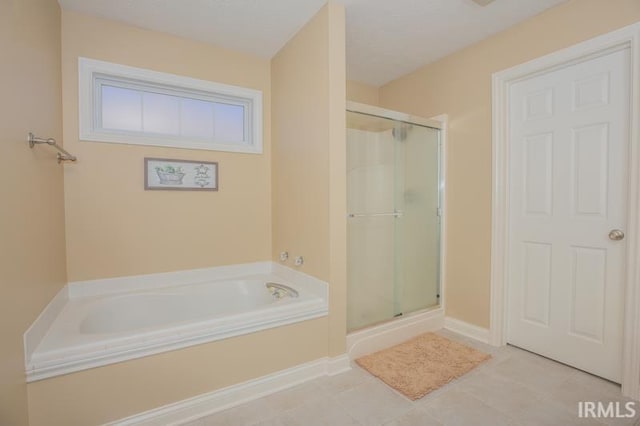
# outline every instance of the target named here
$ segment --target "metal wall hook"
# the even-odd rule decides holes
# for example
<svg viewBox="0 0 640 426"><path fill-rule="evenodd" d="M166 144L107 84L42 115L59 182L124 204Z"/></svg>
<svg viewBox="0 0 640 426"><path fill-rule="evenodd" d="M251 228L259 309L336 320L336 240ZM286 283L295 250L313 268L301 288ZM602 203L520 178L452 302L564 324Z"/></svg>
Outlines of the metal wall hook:
<svg viewBox="0 0 640 426"><path fill-rule="evenodd" d="M35 144L46 144L51 146L58 150L57 157L58 164L64 161L69 161L73 162L77 161L77 157L71 154L58 145L54 138L42 138L36 137L33 133L29 132L28 137L28 141L30 148L34 148Z"/></svg>

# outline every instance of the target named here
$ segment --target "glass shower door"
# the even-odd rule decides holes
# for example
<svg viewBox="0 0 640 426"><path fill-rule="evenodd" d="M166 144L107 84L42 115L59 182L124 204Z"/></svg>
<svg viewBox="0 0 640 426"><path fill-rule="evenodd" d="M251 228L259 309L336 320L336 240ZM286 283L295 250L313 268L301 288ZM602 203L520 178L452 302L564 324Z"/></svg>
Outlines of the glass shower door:
<svg viewBox="0 0 640 426"><path fill-rule="evenodd" d="M393 318L396 311L395 268L394 263L395 225L394 221L395 199L395 148L391 134L394 125L393 121L349 112L347 116L347 200L349 216L348 221L348 280L347 303L348 329L352 330Z"/></svg>
<svg viewBox="0 0 640 426"><path fill-rule="evenodd" d="M347 112L347 127L348 251L348 327L350 331L385 321L401 315L438 304L439 282L439 151L439 130L361 113Z"/></svg>
<svg viewBox="0 0 640 426"><path fill-rule="evenodd" d="M402 123L394 139L395 151L395 171L396 175L395 202L396 210L402 213L394 220L395 228L395 255L394 259L396 302L395 316L412 312L439 304L440 248L440 197L439 130L431 128Z"/></svg>

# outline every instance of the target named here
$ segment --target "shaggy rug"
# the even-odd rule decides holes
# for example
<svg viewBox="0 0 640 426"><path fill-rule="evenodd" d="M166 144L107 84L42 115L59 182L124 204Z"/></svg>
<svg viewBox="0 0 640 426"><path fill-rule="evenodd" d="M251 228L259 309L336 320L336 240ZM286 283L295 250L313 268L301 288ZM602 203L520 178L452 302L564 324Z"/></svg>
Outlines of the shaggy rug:
<svg viewBox="0 0 640 426"><path fill-rule="evenodd" d="M449 382L467 373L485 361L491 358L491 356L472 348L433 333L425 333L403 343L357 359L356 363L387 384L411 399L416 400L437 389Z"/></svg>

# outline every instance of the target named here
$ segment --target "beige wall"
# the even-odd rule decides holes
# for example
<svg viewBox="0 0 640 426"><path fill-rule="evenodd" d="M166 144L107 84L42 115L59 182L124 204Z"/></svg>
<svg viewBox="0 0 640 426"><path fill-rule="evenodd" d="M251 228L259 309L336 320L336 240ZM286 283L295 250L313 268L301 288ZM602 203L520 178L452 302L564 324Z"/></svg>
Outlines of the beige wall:
<svg viewBox="0 0 640 426"><path fill-rule="evenodd" d="M344 9L334 4L328 4L319 11L308 24L291 39L272 60L273 161L272 168L273 200L273 259L278 260L280 251L288 251L291 257L287 263L291 267L294 257L302 255L306 263L299 270L330 282L331 331L337 341L342 336L342 348L338 353L344 353L345 313L346 269L343 251L339 260L333 256L342 249L336 239L342 237L342 244L346 246L345 235L338 220L333 222L335 209L344 209L342 222L346 216L346 205L336 205L344 195L330 178L335 163L330 166L330 158L344 164L344 112L345 104ZM337 177L345 175L343 169ZM342 179L341 188L346 180Z"/></svg>
<svg viewBox="0 0 640 426"><path fill-rule="evenodd" d="M68 274L71 281L171 271L266 260L271 257L270 118L270 61L165 34L141 29L111 21L65 11L62 17L62 56L64 127L65 144L69 151L78 156L78 163L67 167L65 174ZM264 153L260 155L78 141L78 57L85 57L261 90L264 96ZM171 191L143 191L143 157L153 157L217 161L219 165L219 191L214 193Z"/></svg>
<svg viewBox="0 0 640 426"><path fill-rule="evenodd" d="M278 259L280 251L288 251L291 256L287 264L292 265L293 257L303 255L306 263L299 269L326 281L329 277L329 266L328 203L329 199L328 170L329 153L328 148L329 133L328 124L328 18L327 7L323 7L314 18L287 43L272 60L271 70L273 99L272 103L273 151L272 159L273 259Z"/></svg>
<svg viewBox="0 0 640 426"><path fill-rule="evenodd" d="M18 426L27 424L27 405L22 338L23 334L42 309L66 281L65 262L63 186L63 167L57 164L54 151L48 146L39 146L31 150L26 142L27 133L31 131L40 136L62 140L62 117L60 85L60 11L56 0L10 0L0 2L0 50L2 57L0 68L0 156L3 158L0 191L1 206L0 211L0 316L0 420L0 424Z"/></svg>
<svg viewBox="0 0 640 426"><path fill-rule="evenodd" d="M573 0L537 16L486 40L418 70L382 87L380 91L380 102L384 107L399 110L426 117L430 117L443 113L449 114L447 181L448 221L446 302L447 315L484 327L489 327L491 215L491 74L640 20L640 3L636 0Z"/></svg>
<svg viewBox="0 0 640 426"><path fill-rule="evenodd" d="M350 80L347 80L346 85L346 98L347 100L376 106L379 105L379 88L371 85Z"/></svg>
<svg viewBox="0 0 640 426"><path fill-rule="evenodd" d="M330 252L329 259L330 270L329 279L330 288L329 297L329 333L328 350L330 356L339 356L346 352L347 310L347 201L346 184L347 180L346 153L346 89L345 85L346 75L346 20L344 7L330 3L329 8L329 137L329 248Z"/></svg>

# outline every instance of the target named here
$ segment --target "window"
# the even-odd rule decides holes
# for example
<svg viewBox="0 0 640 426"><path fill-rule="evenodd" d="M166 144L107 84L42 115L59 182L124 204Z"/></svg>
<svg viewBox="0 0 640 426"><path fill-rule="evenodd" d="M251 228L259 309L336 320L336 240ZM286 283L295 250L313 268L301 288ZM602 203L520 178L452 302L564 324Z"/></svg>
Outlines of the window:
<svg viewBox="0 0 640 426"><path fill-rule="evenodd" d="M79 58L80 97L80 139L89 141L166 146L170 147L254 153L262 153L262 95L260 91L94 60Z"/></svg>

